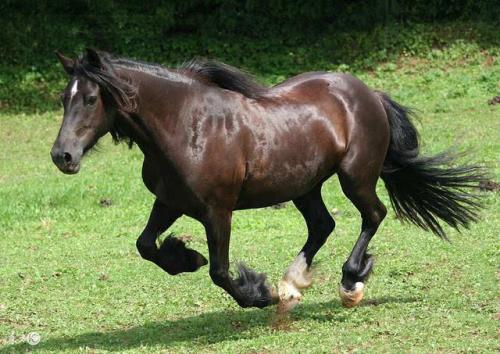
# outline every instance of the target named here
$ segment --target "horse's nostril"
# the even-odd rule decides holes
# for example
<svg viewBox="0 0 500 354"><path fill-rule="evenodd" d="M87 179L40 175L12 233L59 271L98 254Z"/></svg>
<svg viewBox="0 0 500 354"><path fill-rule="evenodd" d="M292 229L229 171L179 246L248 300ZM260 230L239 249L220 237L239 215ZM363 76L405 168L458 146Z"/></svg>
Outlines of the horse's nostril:
<svg viewBox="0 0 500 354"><path fill-rule="evenodd" d="M66 152L63 154L63 158L65 162L65 163L69 163L72 161L72 157L71 154L70 154Z"/></svg>

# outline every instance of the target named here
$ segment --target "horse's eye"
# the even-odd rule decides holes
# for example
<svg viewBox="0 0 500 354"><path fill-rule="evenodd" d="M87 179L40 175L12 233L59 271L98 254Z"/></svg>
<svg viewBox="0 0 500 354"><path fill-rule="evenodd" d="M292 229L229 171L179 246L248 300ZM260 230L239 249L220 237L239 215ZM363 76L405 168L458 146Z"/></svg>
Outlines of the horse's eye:
<svg viewBox="0 0 500 354"><path fill-rule="evenodd" d="M97 96L88 96L85 101L86 105L91 105L95 104L97 100Z"/></svg>

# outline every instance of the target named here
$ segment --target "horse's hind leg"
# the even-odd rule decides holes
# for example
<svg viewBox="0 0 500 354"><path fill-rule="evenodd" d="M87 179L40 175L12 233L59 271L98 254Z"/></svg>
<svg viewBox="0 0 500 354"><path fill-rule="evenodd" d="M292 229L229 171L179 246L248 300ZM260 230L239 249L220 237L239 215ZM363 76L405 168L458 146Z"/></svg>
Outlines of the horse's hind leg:
<svg viewBox="0 0 500 354"><path fill-rule="evenodd" d="M154 204L146 227L137 240L136 245L139 252L143 258L156 264L168 273L174 275L183 272L192 272L207 264L207 260L200 254L194 250L188 249L182 241L170 236L158 248L156 244L156 240L160 234L167 230L181 214L175 211L170 210L157 199Z"/></svg>
<svg viewBox="0 0 500 354"><path fill-rule="evenodd" d="M305 244L294 261L287 269L283 277L278 286L278 291L280 299L280 306L282 310L288 310L299 302L302 296L301 291L311 285L312 281L310 272L310 268L313 258L326 241L328 237L335 227L335 223L333 219L330 215L322 199L321 192L321 185L318 185L309 193L293 201L296 206L303 216L306 222L308 230L308 237Z"/></svg>
<svg viewBox="0 0 500 354"><path fill-rule="evenodd" d="M368 169L356 169L359 173L352 173L354 169L348 172L344 171L339 172L339 179L344 193L352 202L361 214L362 220L361 232L357 241L349 257L342 267L342 278L339 292L341 297L342 303L345 307L352 307L358 304L362 299L364 292L364 285L371 271L373 264L373 259L371 255L367 253L367 248L370 241L376 232L387 212L385 207L379 199L376 193L376 184L378 177L374 172L367 172Z"/></svg>

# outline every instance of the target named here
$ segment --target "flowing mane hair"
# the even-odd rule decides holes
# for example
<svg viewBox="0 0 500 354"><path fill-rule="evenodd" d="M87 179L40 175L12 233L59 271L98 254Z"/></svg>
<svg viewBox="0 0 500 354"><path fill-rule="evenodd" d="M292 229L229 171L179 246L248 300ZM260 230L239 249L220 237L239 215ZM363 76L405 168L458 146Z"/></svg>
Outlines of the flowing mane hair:
<svg viewBox="0 0 500 354"><path fill-rule="evenodd" d="M267 93L268 89L267 87L259 83L249 74L232 66L223 63L212 59L207 59L197 58L184 63L180 67L181 70L191 73L205 81L221 88L237 92L249 98L256 99L263 97Z"/></svg>

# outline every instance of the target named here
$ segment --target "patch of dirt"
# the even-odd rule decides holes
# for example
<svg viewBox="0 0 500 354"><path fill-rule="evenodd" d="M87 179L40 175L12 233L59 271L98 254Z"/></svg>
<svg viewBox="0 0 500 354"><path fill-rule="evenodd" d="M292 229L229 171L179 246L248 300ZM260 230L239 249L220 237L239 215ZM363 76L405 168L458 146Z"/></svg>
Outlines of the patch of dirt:
<svg viewBox="0 0 500 354"><path fill-rule="evenodd" d="M104 208L110 207L113 203L112 199L104 198L99 201L100 206Z"/></svg>
<svg viewBox="0 0 500 354"><path fill-rule="evenodd" d="M232 328L236 330L241 330L243 326L242 327L242 322L240 321L232 321L231 324Z"/></svg>
<svg viewBox="0 0 500 354"><path fill-rule="evenodd" d="M184 242L185 243L186 243L193 240L193 236L189 235L182 235L178 237L178 239Z"/></svg>
<svg viewBox="0 0 500 354"><path fill-rule="evenodd" d="M333 208L331 211L331 215L334 216L338 216L342 214L342 212L337 208Z"/></svg>
<svg viewBox="0 0 500 354"><path fill-rule="evenodd" d="M492 98L493 99L488 100L488 104L491 105L495 105L500 103L500 96L496 96Z"/></svg>
<svg viewBox="0 0 500 354"><path fill-rule="evenodd" d="M270 326L273 330L282 331L291 331L292 329L292 324L293 322L289 313L287 312L277 311L272 317L270 321Z"/></svg>
<svg viewBox="0 0 500 354"><path fill-rule="evenodd" d="M479 189L482 191L487 191L496 192L500 190L500 183L490 180L484 180L479 183Z"/></svg>

